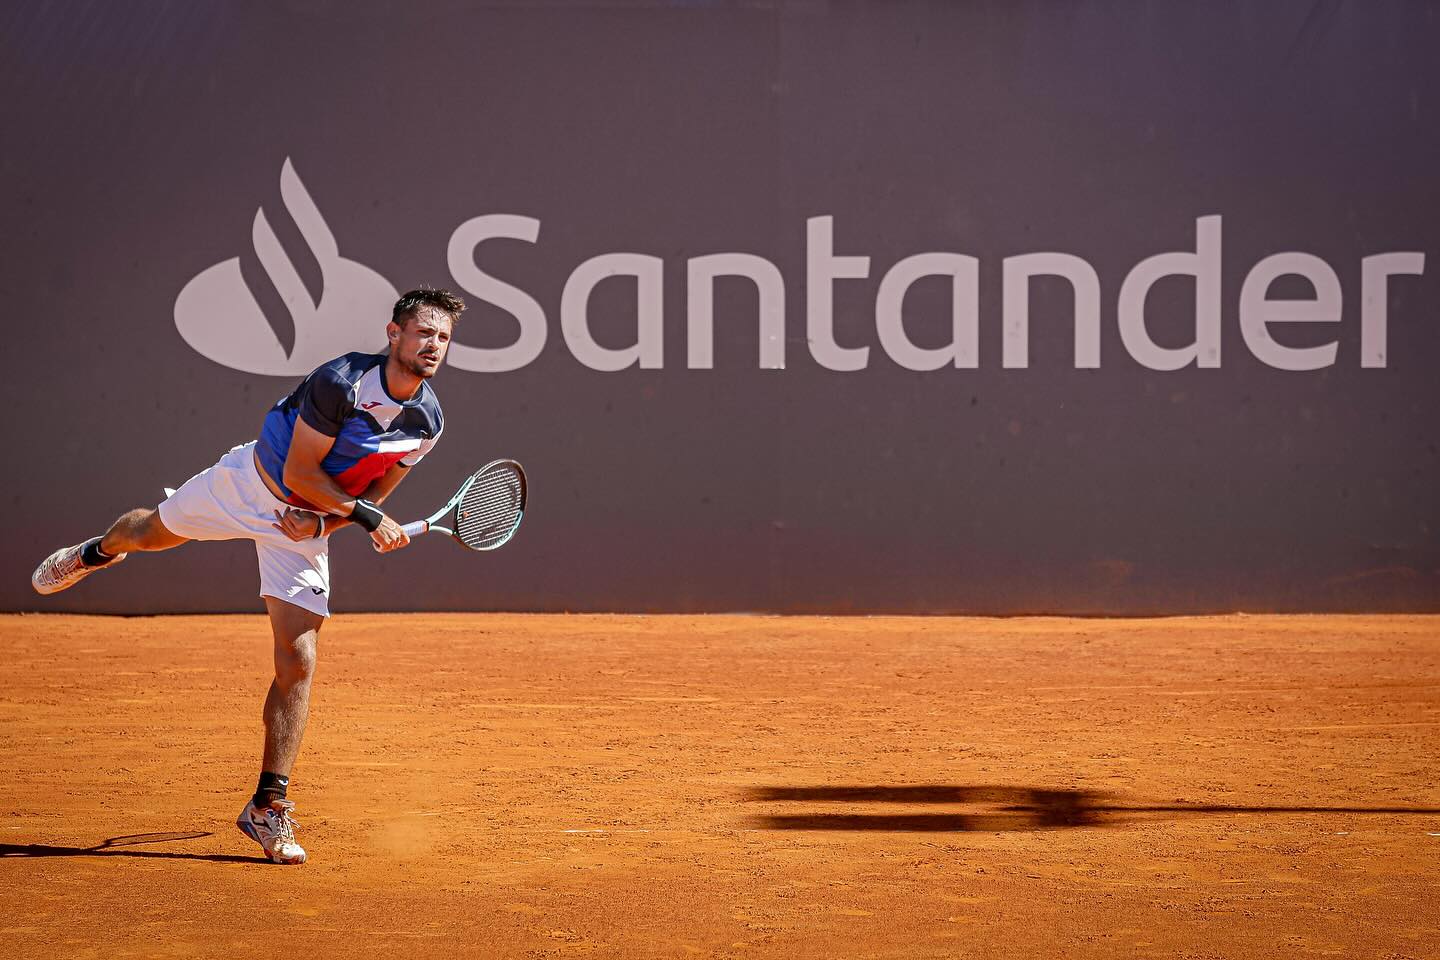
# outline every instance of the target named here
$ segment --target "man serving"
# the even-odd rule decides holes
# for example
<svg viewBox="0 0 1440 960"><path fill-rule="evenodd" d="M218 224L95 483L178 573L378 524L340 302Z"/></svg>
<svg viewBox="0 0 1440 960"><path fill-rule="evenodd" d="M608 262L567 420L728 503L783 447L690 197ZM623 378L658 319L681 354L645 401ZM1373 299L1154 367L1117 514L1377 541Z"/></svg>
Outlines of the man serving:
<svg viewBox="0 0 1440 960"><path fill-rule="evenodd" d="M384 354L350 353L321 365L266 414L259 440L233 448L211 467L194 476L155 509L137 508L119 517L103 535L54 552L32 574L32 586L43 595L67 589L95 571L122 561L129 553L171 549L192 540L250 539L256 544L262 596L274 634L275 676L264 703L265 741L258 788L237 819L237 827L259 843L272 861L289 864L304 863L307 852L296 842L287 789L306 725L318 633L329 611L328 537L353 522L368 531L377 552L387 552L407 546L410 537L380 507L412 467L432 449L443 429L443 414L429 381L443 362L455 324L465 307L464 301L445 290L419 289L405 294L395 305L387 329L390 350Z"/></svg>

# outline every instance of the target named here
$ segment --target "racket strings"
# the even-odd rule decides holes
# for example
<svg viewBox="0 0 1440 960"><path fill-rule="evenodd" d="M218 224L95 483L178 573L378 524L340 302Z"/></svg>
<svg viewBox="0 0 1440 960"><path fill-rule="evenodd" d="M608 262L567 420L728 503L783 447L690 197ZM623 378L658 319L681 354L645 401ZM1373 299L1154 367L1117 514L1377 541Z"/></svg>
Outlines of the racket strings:
<svg viewBox="0 0 1440 960"><path fill-rule="evenodd" d="M519 479L508 470L478 477L457 505L456 536L468 546L478 549L494 546L508 538L513 533L523 508L523 488Z"/></svg>

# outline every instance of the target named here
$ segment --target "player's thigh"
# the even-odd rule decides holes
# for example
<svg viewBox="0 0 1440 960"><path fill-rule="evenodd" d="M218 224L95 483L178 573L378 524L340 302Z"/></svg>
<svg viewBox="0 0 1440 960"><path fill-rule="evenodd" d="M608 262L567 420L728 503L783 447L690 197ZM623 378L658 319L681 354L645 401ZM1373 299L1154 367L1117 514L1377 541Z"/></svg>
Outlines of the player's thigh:
<svg viewBox="0 0 1440 960"><path fill-rule="evenodd" d="M191 478L157 507L156 513L163 528L175 536L191 540L223 540L264 536L274 518L257 507L256 486L263 490L250 458L250 445L243 445L228 452L217 463Z"/></svg>
<svg viewBox="0 0 1440 960"><path fill-rule="evenodd" d="M289 610L280 610L281 621L272 611L272 623L313 622L313 617L323 621L329 614L330 581L328 555L328 539L293 542L279 534L269 537L257 537L255 541L260 577L260 595L266 600L267 608L273 609L272 600L310 615L297 622Z"/></svg>

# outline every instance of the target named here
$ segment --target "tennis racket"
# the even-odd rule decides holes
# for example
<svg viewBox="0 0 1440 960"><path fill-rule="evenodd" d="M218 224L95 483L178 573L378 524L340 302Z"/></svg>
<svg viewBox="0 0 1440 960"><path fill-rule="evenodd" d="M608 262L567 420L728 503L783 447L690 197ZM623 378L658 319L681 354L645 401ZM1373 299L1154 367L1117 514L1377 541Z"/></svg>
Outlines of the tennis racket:
<svg viewBox="0 0 1440 960"><path fill-rule="evenodd" d="M467 548L480 551L494 550L507 542L518 529L525 509L527 493L526 477L520 464L512 460L504 459L489 462L465 481L450 501L427 519L406 524L401 528L411 538L427 532L446 533Z"/></svg>

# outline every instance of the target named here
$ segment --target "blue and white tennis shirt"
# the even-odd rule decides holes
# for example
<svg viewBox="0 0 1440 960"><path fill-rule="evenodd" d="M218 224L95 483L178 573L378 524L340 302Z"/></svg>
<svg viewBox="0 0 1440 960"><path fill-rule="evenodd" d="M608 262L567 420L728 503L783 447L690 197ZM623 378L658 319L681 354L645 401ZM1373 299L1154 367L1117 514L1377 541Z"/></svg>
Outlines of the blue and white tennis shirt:
<svg viewBox="0 0 1440 960"><path fill-rule="evenodd" d="M288 396L279 401L267 414L256 448L263 468L282 490L288 503L307 509L316 509L283 484L284 470L297 416L317 431L336 440L320 466L351 496L358 496L397 462L408 468L419 462L433 448L443 429L443 414L434 390L424 380L412 400L398 401L388 393L384 372L387 354L349 353L319 366Z"/></svg>

